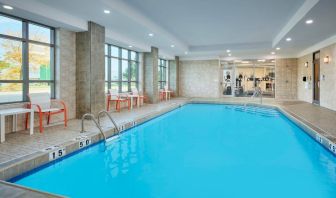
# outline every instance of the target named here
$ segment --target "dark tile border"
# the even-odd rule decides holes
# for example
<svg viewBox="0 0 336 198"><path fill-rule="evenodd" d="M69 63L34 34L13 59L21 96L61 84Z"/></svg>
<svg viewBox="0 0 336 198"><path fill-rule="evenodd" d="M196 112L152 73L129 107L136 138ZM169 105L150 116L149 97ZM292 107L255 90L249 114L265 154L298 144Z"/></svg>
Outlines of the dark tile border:
<svg viewBox="0 0 336 198"><path fill-rule="evenodd" d="M12 198L23 197L29 197L48 198L65 198L62 196L46 192L36 190L26 187L3 181L0 180L0 197L4 197L9 198L14 197Z"/></svg>

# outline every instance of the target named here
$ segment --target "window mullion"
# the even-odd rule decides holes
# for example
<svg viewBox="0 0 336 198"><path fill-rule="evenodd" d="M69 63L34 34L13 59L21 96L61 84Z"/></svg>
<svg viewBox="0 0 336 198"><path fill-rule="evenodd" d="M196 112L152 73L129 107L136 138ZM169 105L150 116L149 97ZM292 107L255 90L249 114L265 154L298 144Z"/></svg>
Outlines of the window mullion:
<svg viewBox="0 0 336 198"><path fill-rule="evenodd" d="M28 101L29 85L29 54L28 31L28 23L25 21L23 21L22 24L22 34L23 38L22 47L22 63L23 83L22 88L23 86L23 101Z"/></svg>
<svg viewBox="0 0 336 198"><path fill-rule="evenodd" d="M111 52L112 54L111 49L111 45L108 45L108 55L107 59L108 63L108 72L107 70L108 74L108 90L111 89L112 84L111 81L112 81L111 77L112 67L112 63L111 65L112 60L111 55L112 57Z"/></svg>
<svg viewBox="0 0 336 198"><path fill-rule="evenodd" d="M131 52L132 51L128 50L128 84L127 82L128 86L128 90L130 93L131 89L131 71L132 73L131 68L131 63L132 65L131 58Z"/></svg>
<svg viewBox="0 0 336 198"><path fill-rule="evenodd" d="M118 81L119 79L118 86L119 92L122 92L122 57L121 59L122 55L122 50L119 46L118 49L118 55L119 53L118 62L118 69L119 67L118 72Z"/></svg>

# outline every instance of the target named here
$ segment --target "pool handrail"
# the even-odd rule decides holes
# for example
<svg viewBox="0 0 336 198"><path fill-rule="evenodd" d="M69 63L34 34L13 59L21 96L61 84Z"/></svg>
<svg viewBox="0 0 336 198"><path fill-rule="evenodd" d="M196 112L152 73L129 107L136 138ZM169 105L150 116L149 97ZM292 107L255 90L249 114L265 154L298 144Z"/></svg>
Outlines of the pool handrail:
<svg viewBox="0 0 336 198"><path fill-rule="evenodd" d="M95 123L97 128L98 128L104 139L106 142L106 137L103 131L103 130L96 120L94 115L90 113L87 113L82 116L81 131L80 133L84 133L85 132L84 127L84 121L88 118L92 118L89 120L91 120Z"/></svg>
<svg viewBox="0 0 336 198"><path fill-rule="evenodd" d="M99 112L98 115L98 122L99 126L101 126L100 123L100 118L102 114L106 114L114 126L118 133L118 135L120 135L120 131L117 124L116 123L112 117L106 110L103 110Z"/></svg>
<svg viewBox="0 0 336 198"><path fill-rule="evenodd" d="M251 98L256 98L254 97L259 96L260 98L260 104L262 104L262 99L263 99L262 95L262 91L260 87L256 87L256 89L254 91L253 96L252 94Z"/></svg>

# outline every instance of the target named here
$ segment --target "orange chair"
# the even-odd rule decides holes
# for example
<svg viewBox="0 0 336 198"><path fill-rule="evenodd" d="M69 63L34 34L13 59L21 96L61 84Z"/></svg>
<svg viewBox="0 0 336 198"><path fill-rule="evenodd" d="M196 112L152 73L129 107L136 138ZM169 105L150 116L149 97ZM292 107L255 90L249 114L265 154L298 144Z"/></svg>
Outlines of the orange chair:
<svg viewBox="0 0 336 198"><path fill-rule="evenodd" d="M109 93L107 97L107 111L111 110L110 109L111 104L110 106L111 101L116 103L116 111L119 112L120 112L121 108L121 103L127 103L128 107L128 110L130 110L130 100L127 98L122 98L119 93L115 90L111 90L113 89L109 90Z"/></svg>
<svg viewBox="0 0 336 198"><path fill-rule="evenodd" d="M44 130L43 125L43 116L46 115L47 117L47 123L49 126L50 122L51 116L57 114L63 113L64 115L64 124L66 128L67 126L67 108L64 102L60 100L51 100L50 98L50 94L48 93L33 93L28 95L29 102L27 106L30 109L34 108L34 111L39 114L39 129L41 134ZM62 108L53 108L52 105L54 103L58 103L59 106L62 106ZM27 130L28 126L28 118L29 114L26 114L26 120L25 127Z"/></svg>
<svg viewBox="0 0 336 198"><path fill-rule="evenodd" d="M160 89L159 92L159 100L162 101L165 99L165 93L163 89Z"/></svg>

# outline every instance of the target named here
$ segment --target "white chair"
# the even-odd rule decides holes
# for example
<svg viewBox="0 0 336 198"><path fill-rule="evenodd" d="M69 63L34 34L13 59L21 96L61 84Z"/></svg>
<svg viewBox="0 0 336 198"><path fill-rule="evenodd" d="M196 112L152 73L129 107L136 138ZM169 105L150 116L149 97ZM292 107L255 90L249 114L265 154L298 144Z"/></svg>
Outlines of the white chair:
<svg viewBox="0 0 336 198"><path fill-rule="evenodd" d="M140 93L136 87L132 87L131 90L133 95L137 95L139 98L139 100L140 104L138 105L140 105L144 103L145 97L145 96Z"/></svg>
<svg viewBox="0 0 336 198"><path fill-rule="evenodd" d="M39 114L39 127L41 134L44 130L43 125L43 116L47 114L47 124L51 123L50 122L51 116L56 114L63 113L64 115L64 122L65 128L67 125L67 108L64 102L60 100L51 100L50 98L50 94L46 92L47 93L32 93L28 95L29 102L28 104L28 108L33 109L35 110L33 111ZM30 114L26 114L26 130L28 127L28 115ZM53 107L52 106L53 103L58 103L58 106L60 106L63 108Z"/></svg>

